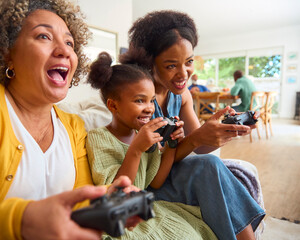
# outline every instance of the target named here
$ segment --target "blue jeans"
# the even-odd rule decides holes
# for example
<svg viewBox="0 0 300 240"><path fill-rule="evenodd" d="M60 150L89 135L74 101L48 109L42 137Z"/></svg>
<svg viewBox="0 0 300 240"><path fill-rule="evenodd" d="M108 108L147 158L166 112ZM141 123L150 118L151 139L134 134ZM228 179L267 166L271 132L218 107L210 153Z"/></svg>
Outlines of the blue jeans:
<svg viewBox="0 0 300 240"><path fill-rule="evenodd" d="M154 192L156 200L163 200L173 202L178 202L190 205L200 206L202 216L204 220L214 232L219 239L229 240L236 239L236 234L240 233L247 226L251 223L254 232L265 215L264 210L258 205L245 188L235 177L222 162L218 157L209 154L199 155L189 156L179 162L174 164L168 177L163 186L159 189L148 188L148 190Z"/></svg>

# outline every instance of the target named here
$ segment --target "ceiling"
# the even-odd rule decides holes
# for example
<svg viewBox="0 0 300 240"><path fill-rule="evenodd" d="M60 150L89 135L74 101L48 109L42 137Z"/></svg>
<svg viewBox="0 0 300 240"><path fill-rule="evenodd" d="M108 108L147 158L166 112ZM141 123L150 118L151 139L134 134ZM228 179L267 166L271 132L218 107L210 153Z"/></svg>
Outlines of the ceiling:
<svg viewBox="0 0 300 240"><path fill-rule="evenodd" d="M132 0L133 8L133 20L145 15L147 13L156 10L169 9L182 11L187 13L194 19L198 29L200 37L206 39L222 36L232 35L255 31L260 31L300 24L300 0Z"/></svg>

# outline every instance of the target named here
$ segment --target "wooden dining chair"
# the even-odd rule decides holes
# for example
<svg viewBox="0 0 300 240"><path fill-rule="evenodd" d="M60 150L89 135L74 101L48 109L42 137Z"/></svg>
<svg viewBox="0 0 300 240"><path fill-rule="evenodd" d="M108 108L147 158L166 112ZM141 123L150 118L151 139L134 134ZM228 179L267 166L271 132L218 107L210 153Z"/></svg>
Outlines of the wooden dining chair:
<svg viewBox="0 0 300 240"><path fill-rule="evenodd" d="M264 119L265 106L266 100L266 95L264 91L254 91L251 96L250 109L248 110L255 111L259 111L261 119ZM257 121L256 126L257 134L259 139L261 139L260 133L259 130L258 122ZM250 137L250 142L252 142L252 130L249 135Z"/></svg>
<svg viewBox="0 0 300 240"><path fill-rule="evenodd" d="M193 94L193 97L196 101L196 105L195 105L197 116L201 124L203 123L211 117L215 112L219 110L219 101L220 93L218 92L197 92Z"/></svg>
<svg viewBox="0 0 300 240"><path fill-rule="evenodd" d="M272 110L274 106L275 100L275 98L277 94L277 92L273 91L269 91L271 92L266 92L266 102L264 110L263 121L265 127L266 135L267 140L269 136L268 132L268 128L269 128L271 136L273 136L272 125Z"/></svg>

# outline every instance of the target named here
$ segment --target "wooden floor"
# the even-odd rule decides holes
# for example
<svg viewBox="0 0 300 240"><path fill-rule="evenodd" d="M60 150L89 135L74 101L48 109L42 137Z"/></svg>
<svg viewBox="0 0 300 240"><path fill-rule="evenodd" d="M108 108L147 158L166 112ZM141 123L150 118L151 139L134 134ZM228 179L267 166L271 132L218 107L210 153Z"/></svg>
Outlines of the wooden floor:
<svg viewBox="0 0 300 240"><path fill-rule="evenodd" d="M285 218L291 221L300 221L300 121L275 119L273 121L273 131L274 135L270 138L266 140L265 130L260 126L261 139L259 141L256 130L253 130L253 142L250 143L249 135L235 139L221 149L221 158L234 158L249 161L257 167L262 188L265 207L267 215L278 219Z"/></svg>

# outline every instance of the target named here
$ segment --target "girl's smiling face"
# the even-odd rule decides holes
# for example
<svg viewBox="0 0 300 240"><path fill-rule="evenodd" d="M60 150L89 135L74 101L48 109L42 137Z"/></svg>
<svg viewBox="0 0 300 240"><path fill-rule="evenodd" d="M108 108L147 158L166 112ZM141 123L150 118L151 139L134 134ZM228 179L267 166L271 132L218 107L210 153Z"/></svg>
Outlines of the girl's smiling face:
<svg viewBox="0 0 300 240"><path fill-rule="evenodd" d="M15 78L10 82L9 87L15 89L21 89L23 97L26 97L32 101L38 101L42 103L51 103L61 101L66 95L71 81L77 67L78 61L76 53L74 51L74 40L70 32L63 19L54 13L46 10L36 10L27 17L23 25L19 35L10 53L10 62L15 72Z"/></svg>
<svg viewBox="0 0 300 240"><path fill-rule="evenodd" d="M179 41L169 48L157 56L154 60L154 65L153 70L154 74L155 84L158 89L163 88L169 90L175 94L182 94L186 88L187 82L194 70L194 64L193 66L194 56L192 44L188 40L184 39L180 39Z"/></svg>
<svg viewBox="0 0 300 240"><path fill-rule="evenodd" d="M118 122L126 128L139 130L142 126L149 122L153 114L155 109L154 105L155 93L155 89L152 80L148 79L144 79L134 83L130 84L123 88L122 89L119 100L114 100L116 105L116 110L114 116Z"/></svg>

